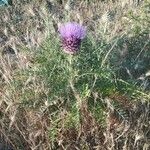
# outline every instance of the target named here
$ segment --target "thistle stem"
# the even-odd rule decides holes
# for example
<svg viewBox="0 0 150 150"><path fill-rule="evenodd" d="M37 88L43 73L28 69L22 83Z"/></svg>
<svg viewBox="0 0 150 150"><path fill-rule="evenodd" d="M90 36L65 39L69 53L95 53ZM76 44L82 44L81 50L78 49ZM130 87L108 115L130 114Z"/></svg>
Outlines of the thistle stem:
<svg viewBox="0 0 150 150"><path fill-rule="evenodd" d="M70 76L69 83L74 95L76 99L76 103L77 115L78 122L80 122L80 112L81 104L81 100L80 96L76 90L74 84L75 73L73 67L74 56L73 55L69 55L68 60L69 64L68 68L69 66L69 72Z"/></svg>

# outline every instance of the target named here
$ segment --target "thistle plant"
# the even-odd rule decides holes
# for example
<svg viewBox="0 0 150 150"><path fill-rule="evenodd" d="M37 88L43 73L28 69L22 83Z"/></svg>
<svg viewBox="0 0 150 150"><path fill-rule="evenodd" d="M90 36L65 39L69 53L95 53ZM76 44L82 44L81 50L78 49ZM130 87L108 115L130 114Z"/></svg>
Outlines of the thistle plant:
<svg viewBox="0 0 150 150"><path fill-rule="evenodd" d="M66 65L69 73L69 77L68 82L69 80L70 87L72 90L77 101L76 102L76 120L79 124L80 120L80 113L81 103L81 99L74 86L74 79L76 75L76 70L74 70L73 66L74 60L75 62L76 57L74 57L74 54L77 54L79 52L80 48L81 42L85 37L86 33L86 28L81 25L77 23L73 22L68 22L68 23L61 25L58 30L59 30L60 35L62 42L62 47L64 52L71 55L67 55L67 60L68 60Z"/></svg>
<svg viewBox="0 0 150 150"><path fill-rule="evenodd" d="M86 34L86 30L85 27L84 27L77 23L73 22L71 22L73 23L69 22L65 24L64 24L59 27L59 32L62 40L62 44L63 50L65 53L71 54L75 54L79 51L82 39L84 39Z"/></svg>

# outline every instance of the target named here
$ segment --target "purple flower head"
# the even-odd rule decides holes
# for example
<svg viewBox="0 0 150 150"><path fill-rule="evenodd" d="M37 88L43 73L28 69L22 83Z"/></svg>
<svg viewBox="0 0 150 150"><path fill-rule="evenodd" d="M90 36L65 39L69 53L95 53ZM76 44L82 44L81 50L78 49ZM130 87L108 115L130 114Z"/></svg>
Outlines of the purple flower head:
<svg viewBox="0 0 150 150"><path fill-rule="evenodd" d="M59 27L59 32L62 39L62 44L64 52L71 54L75 54L80 48L81 40L85 37L86 33L86 31L85 27L84 27L77 23L73 22L71 22L73 23L69 22L65 24L63 24L63 25Z"/></svg>

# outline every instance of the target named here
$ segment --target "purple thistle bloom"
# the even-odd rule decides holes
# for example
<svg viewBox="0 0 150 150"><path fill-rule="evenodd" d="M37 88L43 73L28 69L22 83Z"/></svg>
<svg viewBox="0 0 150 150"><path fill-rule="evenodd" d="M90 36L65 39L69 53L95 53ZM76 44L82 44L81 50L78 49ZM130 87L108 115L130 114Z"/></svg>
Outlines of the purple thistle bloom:
<svg viewBox="0 0 150 150"><path fill-rule="evenodd" d="M59 32L62 39L62 45L64 52L68 53L69 54L75 54L80 48L81 40L85 37L86 33L86 31L85 27L84 27L77 23L73 22L72 23L70 22L67 23L59 27Z"/></svg>

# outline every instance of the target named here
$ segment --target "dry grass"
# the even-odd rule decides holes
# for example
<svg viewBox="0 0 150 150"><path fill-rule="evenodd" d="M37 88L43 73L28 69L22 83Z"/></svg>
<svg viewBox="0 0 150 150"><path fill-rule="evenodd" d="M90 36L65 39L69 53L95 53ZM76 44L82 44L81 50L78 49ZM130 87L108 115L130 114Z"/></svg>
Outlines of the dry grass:
<svg viewBox="0 0 150 150"><path fill-rule="evenodd" d="M150 7L149 1L109 1L107 2L95 0L94 2L85 0L75 2L60 0L53 1L35 0L30 1L14 0L12 6L0 8L1 15L0 30L0 49L1 53L0 58L0 149L5 150L11 149L16 150L53 150L57 149L64 150L146 150L150 149L150 106L149 102L150 98L149 87L149 66L150 62L149 55L150 50L149 31L150 15L146 12ZM68 66L68 58L59 51L59 43L57 29L60 23L72 20L79 22L87 26L88 33L86 41L83 42L81 54L73 59L73 69Z"/></svg>

